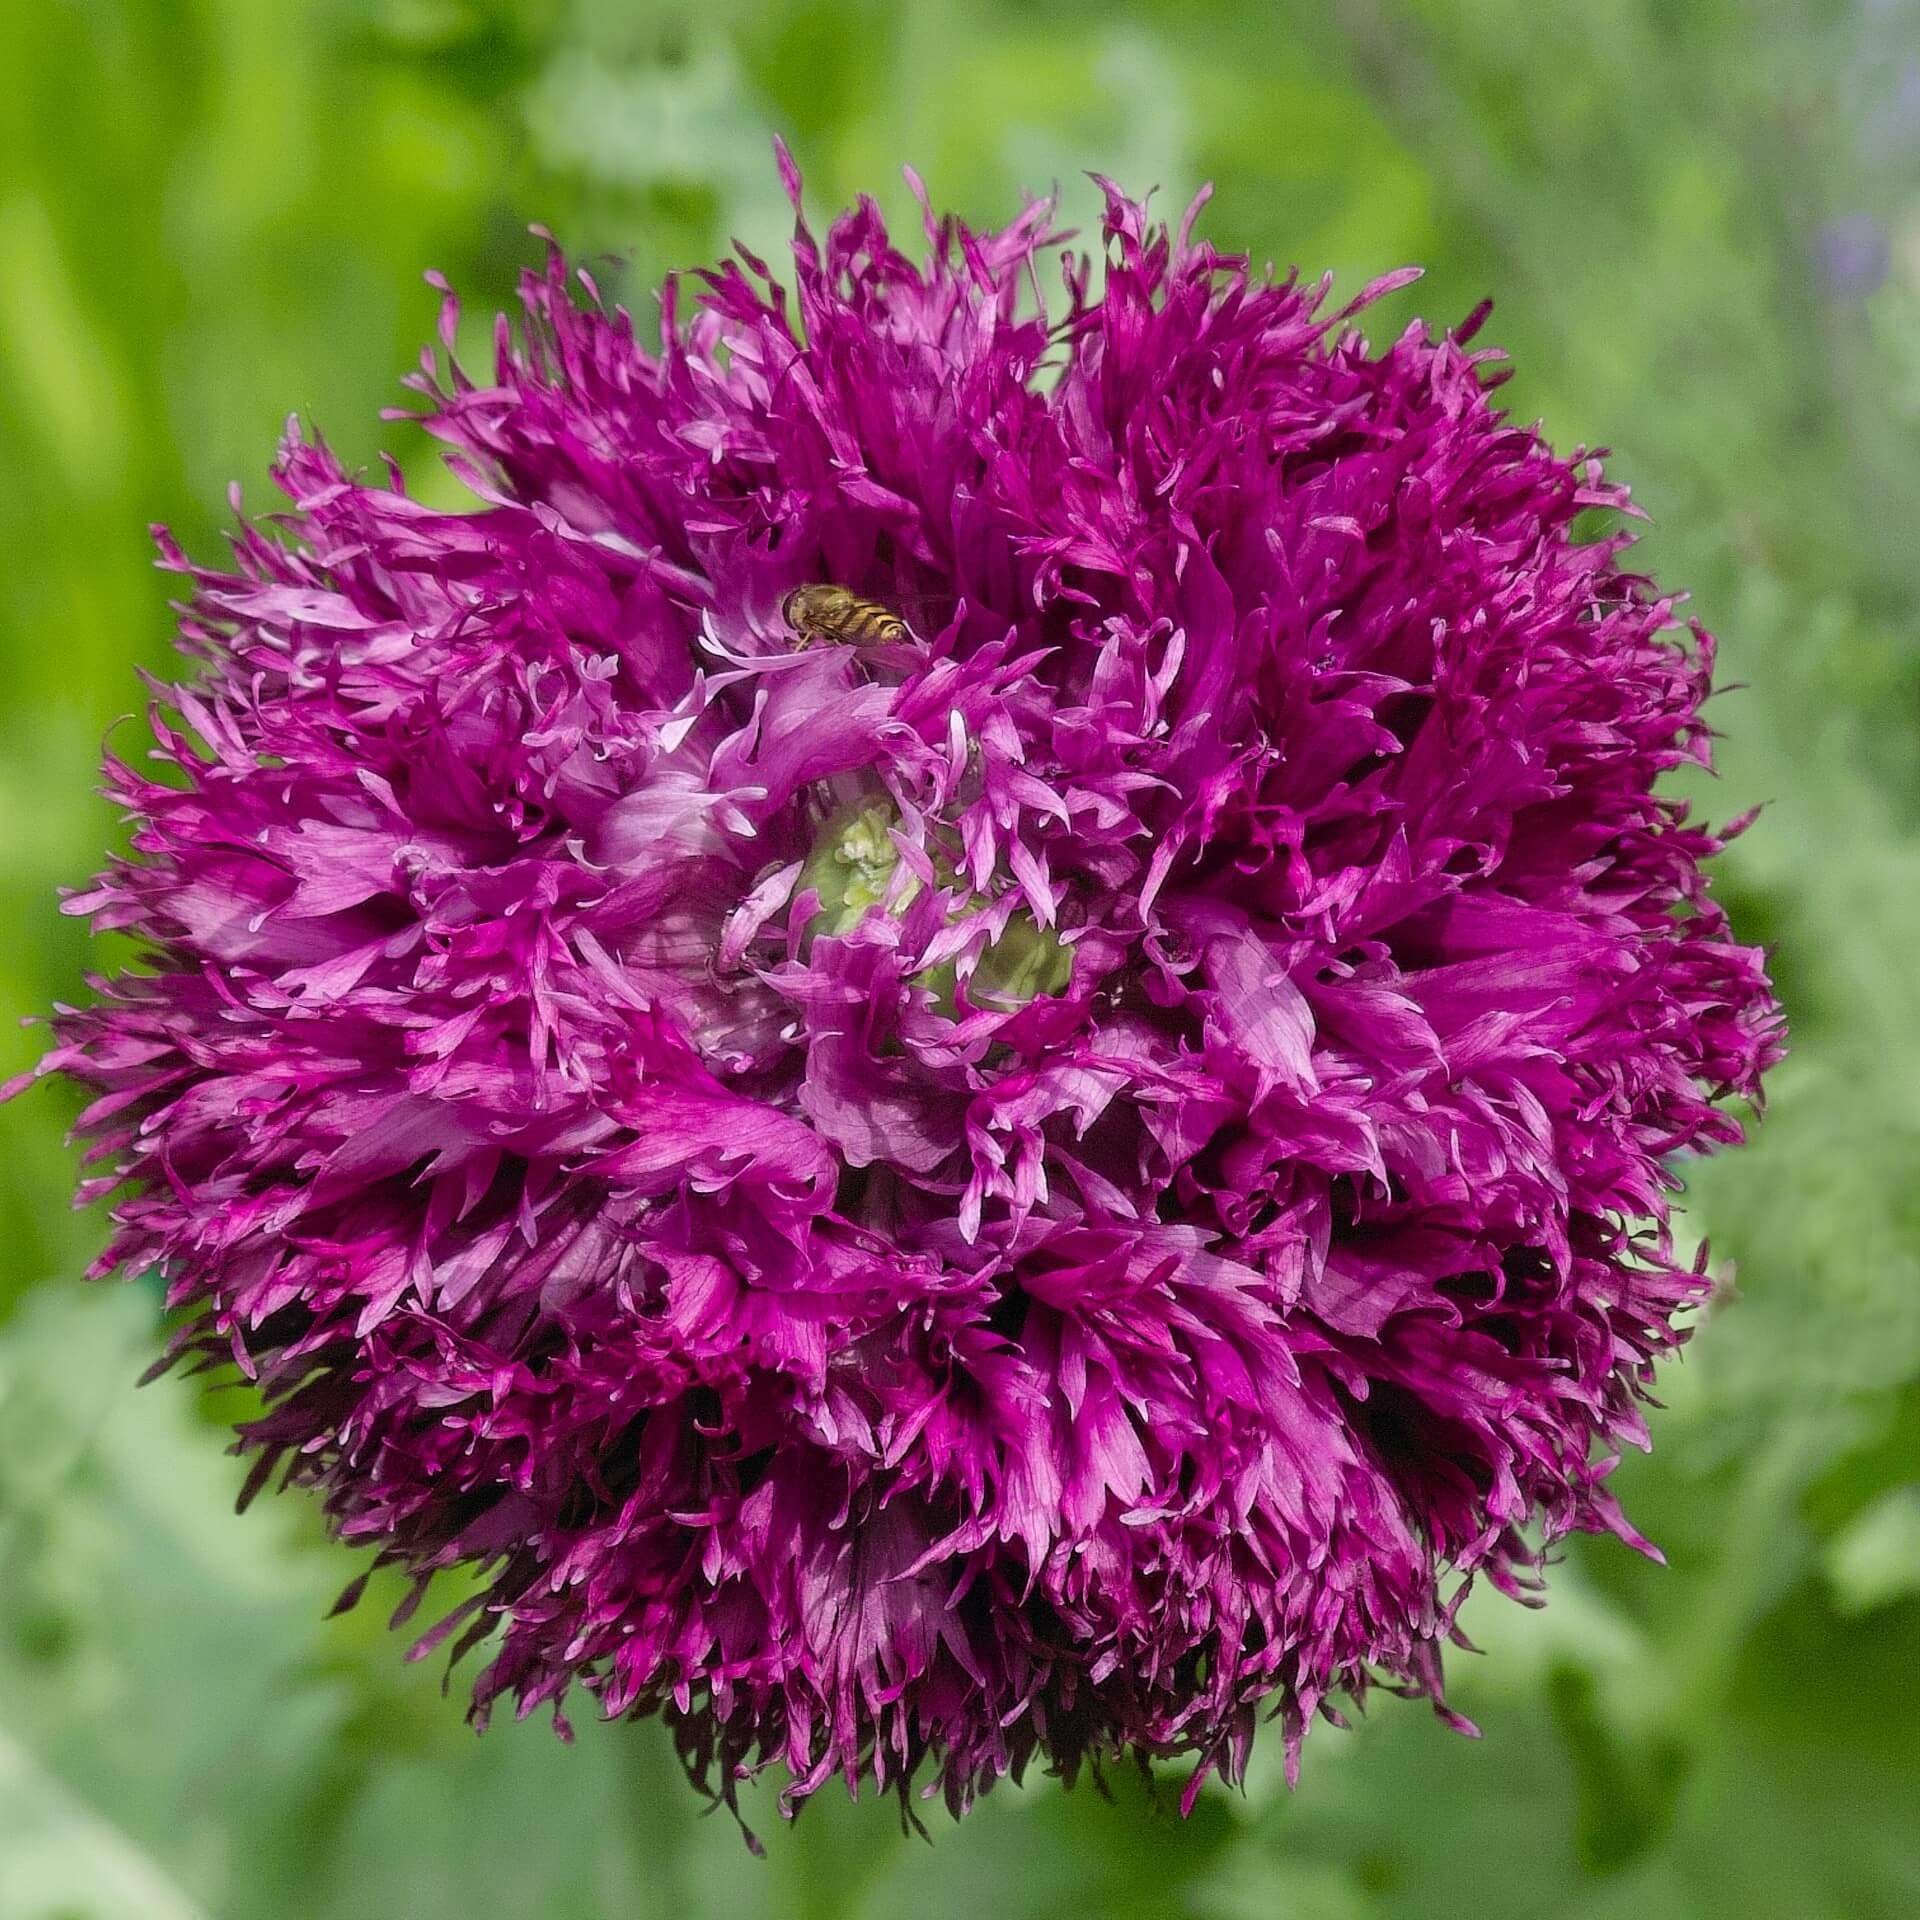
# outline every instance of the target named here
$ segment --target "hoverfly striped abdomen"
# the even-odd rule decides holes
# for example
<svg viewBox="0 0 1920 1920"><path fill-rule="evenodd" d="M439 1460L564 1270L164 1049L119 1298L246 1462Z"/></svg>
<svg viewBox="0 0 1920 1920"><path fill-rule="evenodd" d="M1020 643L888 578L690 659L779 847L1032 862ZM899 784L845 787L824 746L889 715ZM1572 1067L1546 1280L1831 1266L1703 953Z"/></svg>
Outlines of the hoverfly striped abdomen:
<svg viewBox="0 0 1920 1920"><path fill-rule="evenodd" d="M821 641L859 647L871 647L904 643L912 637L906 622L884 604L860 597L837 585L820 583L797 586L781 602L782 615L795 637L796 646L803 649Z"/></svg>

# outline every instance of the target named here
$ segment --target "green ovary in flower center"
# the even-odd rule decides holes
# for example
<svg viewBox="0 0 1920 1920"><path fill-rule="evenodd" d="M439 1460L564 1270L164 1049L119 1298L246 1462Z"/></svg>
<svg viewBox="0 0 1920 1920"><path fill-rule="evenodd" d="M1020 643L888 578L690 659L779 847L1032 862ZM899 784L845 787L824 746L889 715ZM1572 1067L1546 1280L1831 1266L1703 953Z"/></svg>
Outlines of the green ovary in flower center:
<svg viewBox="0 0 1920 1920"><path fill-rule="evenodd" d="M922 890L918 876L907 874L889 900L900 856L890 834L898 817L887 803L866 801L843 806L825 821L801 872L799 887L817 894L821 930L838 936L854 929L872 908L884 905L891 914L902 914ZM1051 931L1040 926L1029 912L1015 913L999 937L981 952L969 978L968 995L973 1004L1017 1008L1042 995L1064 994L1072 975L1072 953ZM931 989L941 1010L954 1012L957 966L950 961L912 976L916 983ZM933 865L945 883L957 877L937 854Z"/></svg>
<svg viewBox="0 0 1920 1920"><path fill-rule="evenodd" d="M889 833L896 816L885 803L857 802L841 808L826 820L801 873L799 888L816 892L828 934L844 934L856 926L871 908L884 901L900 858ZM921 889L917 878L908 874L890 908L902 913Z"/></svg>

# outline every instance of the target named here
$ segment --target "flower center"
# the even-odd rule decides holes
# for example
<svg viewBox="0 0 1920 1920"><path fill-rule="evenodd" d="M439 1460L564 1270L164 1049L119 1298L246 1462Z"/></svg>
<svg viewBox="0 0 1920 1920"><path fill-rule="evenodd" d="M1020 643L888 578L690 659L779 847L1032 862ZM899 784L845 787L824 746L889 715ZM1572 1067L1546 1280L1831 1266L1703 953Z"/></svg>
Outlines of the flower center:
<svg viewBox="0 0 1920 1920"><path fill-rule="evenodd" d="M852 930L871 908L885 901L899 857L890 833L896 816L885 803L855 802L839 809L825 822L802 872L799 887L816 892L827 932L838 935ZM889 910L902 912L919 892L919 879L909 874Z"/></svg>
<svg viewBox="0 0 1920 1920"><path fill-rule="evenodd" d="M837 936L851 931L877 906L898 917L920 894L922 881L911 872L895 882L900 856L891 834L898 817L888 803L862 800L841 807L824 823L802 870L799 888L813 890L819 899L818 929ZM1039 996L1065 993L1072 975L1072 951L1026 911L1013 914L997 939L981 949L969 976L968 997L975 1005L1017 1009ZM936 1005L952 1013L958 970L953 960L917 972L910 978L933 991ZM954 886L958 878L946 861L934 853L933 863L943 885ZM956 917L968 911L970 903L961 899L950 911Z"/></svg>

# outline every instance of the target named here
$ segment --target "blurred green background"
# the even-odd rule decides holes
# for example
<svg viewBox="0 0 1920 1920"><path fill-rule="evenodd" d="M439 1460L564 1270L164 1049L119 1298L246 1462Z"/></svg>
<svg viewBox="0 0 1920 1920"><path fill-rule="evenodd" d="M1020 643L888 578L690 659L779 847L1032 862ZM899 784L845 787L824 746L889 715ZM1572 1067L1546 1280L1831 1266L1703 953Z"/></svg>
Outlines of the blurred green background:
<svg viewBox="0 0 1920 1920"><path fill-rule="evenodd" d="M1409 259L1433 270L1372 322L1457 318L1487 291L1520 371L1507 395L1561 444L1607 443L1655 521L1643 555L1724 639L1721 778L1701 795L1717 818L1767 805L1718 878L1751 937L1772 943L1796 1042L1757 1146L1694 1175L1689 1232L1710 1234L1726 1298L1667 1381L1655 1456L1622 1471L1627 1504L1672 1558L1664 1573L1606 1541L1570 1551L1544 1614L1475 1602L1455 1692L1489 1737L1462 1743L1419 1708L1383 1699L1352 1737L1322 1729L1291 1795L1269 1750L1244 1797L1211 1790L1187 1823L1137 1791L1000 1790L964 1826L904 1839L889 1805L821 1798L790 1831L760 1794L761 1864L683 1788L657 1729L587 1725L570 1751L534 1723L476 1738L377 1617L322 1618L352 1566L293 1500L236 1519L220 1409L179 1379L133 1391L154 1339L152 1292L78 1283L101 1223L68 1213L70 1101L50 1087L0 1111L0 1920L318 1920L322 1916L1104 1916L1867 1917L1920 1913L1920 250L1920 9L1899 0L1555 0L1125 5L1006 0L618 3L608 0L27 0L9 12L0 82L0 1078L36 1054L12 1018L79 991L85 941L52 904L115 830L91 788L101 740L168 656L167 584L149 568L149 520L216 554L230 479L266 505L263 470L282 416L300 409L356 461L389 447L421 478L434 467L415 429L378 420L434 323L428 265L464 290L476 349L544 220L576 251L622 250L625 299L739 236L778 258L786 227L766 140L790 135L821 214L865 187L902 214L901 161L977 222L1056 181L1084 226L1093 167L1181 203L1211 177L1216 240L1357 282Z"/></svg>

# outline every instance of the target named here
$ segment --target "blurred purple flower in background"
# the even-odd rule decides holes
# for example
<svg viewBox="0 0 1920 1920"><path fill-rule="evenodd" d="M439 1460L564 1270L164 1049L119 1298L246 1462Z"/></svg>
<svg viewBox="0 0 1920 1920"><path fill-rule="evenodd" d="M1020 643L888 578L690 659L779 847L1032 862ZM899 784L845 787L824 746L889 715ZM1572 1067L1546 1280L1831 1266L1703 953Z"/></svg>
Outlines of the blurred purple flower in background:
<svg viewBox="0 0 1920 1920"><path fill-rule="evenodd" d="M1890 241L1884 225L1869 213L1855 212L1827 220L1815 235L1815 253L1822 284L1831 292L1845 298L1866 298L1884 283L1891 259Z"/></svg>
<svg viewBox="0 0 1920 1920"><path fill-rule="evenodd" d="M438 512L292 433L278 463L284 531L242 530L232 572L195 567L183 635L205 670L153 710L163 779L109 763L134 850L70 907L144 940L152 960L59 1016L51 1068L90 1087L91 1193L121 1191L103 1271L159 1268L185 1321L175 1351L239 1364L266 1402L241 1433L255 1472L319 1489L338 1534L412 1576L476 1570L475 1594L423 1642L496 1640L475 1700L554 1708L580 1683L608 1714L660 1712L712 1791L773 1760L800 1800L836 1774L969 1797L1027 1762L1180 1755L1236 1779L1263 1706L1281 1715L1290 1767L1310 1716L1379 1677L1440 1700L1440 1649L1471 1576L1519 1593L1569 1528L1633 1534L1605 1487L1652 1370L1708 1281L1667 1239L1671 1156L1729 1142L1780 1037L1759 954L1734 943L1700 873L1719 841L1653 784L1706 752L1711 641L1575 518L1627 504L1590 455L1562 459L1491 405L1498 357L1416 324L1374 353L1344 309L1320 286L1262 280L1107 188L1105 281L1067 254L1065 312L1035 314L1047 207L990 236L928 217L926 263L903 258L866 202L818 245L800 226L793 303L750 256L667 293L657 355L550 259L488 384L432 360L419 384L477 508ZM866 645L796 633L782 607L806 583L885 602L907 625Z"/></svg>

